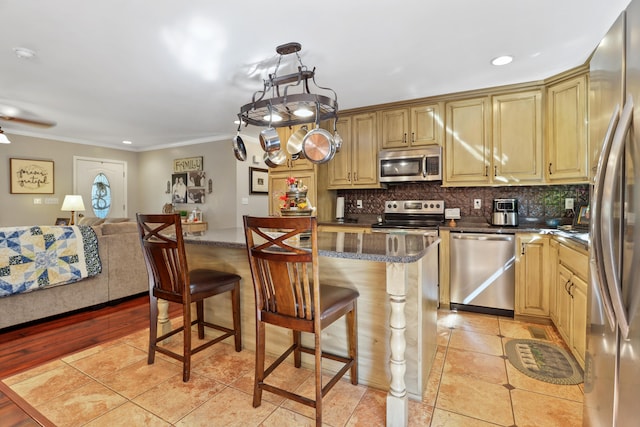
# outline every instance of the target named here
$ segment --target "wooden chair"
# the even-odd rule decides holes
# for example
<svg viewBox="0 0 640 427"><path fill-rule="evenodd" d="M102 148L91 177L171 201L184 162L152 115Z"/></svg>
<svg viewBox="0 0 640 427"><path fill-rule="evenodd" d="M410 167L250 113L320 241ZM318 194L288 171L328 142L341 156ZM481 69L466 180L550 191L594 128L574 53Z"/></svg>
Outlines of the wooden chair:
<svg viewBox="0 0 640 427"><path fill-rule="evenodd" d="M137 214L137 223L149 279L150 313L150 333L148 359L148 364L154 363L156 351L183 362L183 381L187 382L190 376L191 356L228 337L234 337L236 351L241 351L240 296L240 275L208 269L196 269L189 272L183 238L180 214ZM204 299L221 293L231 292L233 320L233 329L204 321ZM183 325L157 338L158 298L183 305ZM204 326L224 332L223 334L195 348L191 349L191 326L197 324L199 338L204 340ZM184 344L183 354L179 354L159 345L165 339L182 331ZM192 321L191 302L196 302L196 318Z"/></svg>
<svg viewBox="0 0 640 427"><path fill-rule="evenodd" d="M261 405L262 389L315 408L317 426L321 426L322 408L322 399L346 372L350 370L351 384L358 384L357 359L357 299L359 295L358 290L319 283L317 235L317 221L315 217L273 217L263 218L244 216L244 223L248 254L254 285L256 305L256 359L253 406L257 407ZM308 398L265 382L267 378L290 354L294 353L294 366L301 367L301 352L315 355L315 399ZM293 330L293 344L265 370L265 327L266 323ZM321 331L338 319L346 315L348 335L348 357L322 352L321 341ZM323 388L322 384L322 357L342 362L342 367ZM315 338L314 348L305 347L301 341L301 332L313 333ZM298 241L302 242L298 248Z"/></svg>

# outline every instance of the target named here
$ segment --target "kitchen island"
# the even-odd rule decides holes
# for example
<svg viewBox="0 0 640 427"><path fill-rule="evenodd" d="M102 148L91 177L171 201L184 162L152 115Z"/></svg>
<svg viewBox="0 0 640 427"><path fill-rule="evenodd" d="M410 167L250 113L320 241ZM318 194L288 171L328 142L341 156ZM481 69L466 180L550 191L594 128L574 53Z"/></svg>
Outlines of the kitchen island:
<svg viewBox="0 0 640 427"><path fill-rule="evenodd" d="M437 346L438 262L438 246L440 241L437 236L405 235L390 235L383 233L318 232L320 275L321 281L358 289L358 325L359 383L388 391L387 400L387 426L406 426L408 419L408 398L421 400L426 391L429 374ZM188 259L190 268L207 267L232 272L241 275L242 342L244 348L255 350L255 302L251 276L242 227L229 229L208 230L203 236L185 236ZM337 322L323 331L323 346L325 350L346 354L346 323ZM206 301L206 317L222 323L229 322L231 318L229 296L221 295ZM291 335L289 331L272 326L267 332L267 352L274 354L290 345ZM323 361L323 369L336 372L337 367L330 361ZM303 365L312 368L313 358L303 358ZM312 337L302 337L308 344L312 344ZM397 242L392 249L387 245L390 241Z"/></svg>

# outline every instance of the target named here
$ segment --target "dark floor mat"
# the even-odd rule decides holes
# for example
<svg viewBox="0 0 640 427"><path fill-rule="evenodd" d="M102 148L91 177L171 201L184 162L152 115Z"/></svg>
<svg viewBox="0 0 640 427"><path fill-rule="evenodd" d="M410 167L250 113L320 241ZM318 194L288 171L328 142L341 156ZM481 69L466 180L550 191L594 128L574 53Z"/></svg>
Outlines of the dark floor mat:
<svg viewBox="0 0 640 427"><path fill-rule="evenodd" d="M568 385L581 383L583 380L583 374L581 369L573 357L563 349L549 342L535 340L521 339L514 339L509 341L505 345L505 351L510 363L521 372L533 378L550 383Z"/></svg>

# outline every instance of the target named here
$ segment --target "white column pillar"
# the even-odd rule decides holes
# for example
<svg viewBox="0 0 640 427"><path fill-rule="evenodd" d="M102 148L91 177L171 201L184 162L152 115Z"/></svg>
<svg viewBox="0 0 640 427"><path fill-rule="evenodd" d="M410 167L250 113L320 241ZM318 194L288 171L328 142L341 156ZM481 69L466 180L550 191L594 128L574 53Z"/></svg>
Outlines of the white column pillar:
<svg viewBox="0 0 640 427"><path fill-rule="evenodd" d="M171 326L169 317L168 312L169 302L162 299L157 299L158 311L158 336L161 336L171 331ZM164 342L167 342L172 338L170 337Z"/></svg>
<svg viewBox="0 0 640 427"><path fill-rule="evenodd" d="M387 396L386 423L387 427L406 427L408 423L408 398L405 381L406 363L405 353L406 347L405 333L406 329L406 318L404 310L406 303L407 271L406 264L400 263L386 263L386 287L390 302L391 312L389 323L391 333L390 342L390 370L391 374L390 389Z"/></svg>

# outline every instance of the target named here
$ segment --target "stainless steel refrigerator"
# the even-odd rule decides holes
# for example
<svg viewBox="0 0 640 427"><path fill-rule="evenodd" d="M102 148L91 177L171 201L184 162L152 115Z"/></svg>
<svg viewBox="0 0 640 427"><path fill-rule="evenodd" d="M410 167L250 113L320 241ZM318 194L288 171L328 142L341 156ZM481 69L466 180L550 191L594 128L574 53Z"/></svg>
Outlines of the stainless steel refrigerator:
<svg viewBox="0 0 640 427"><path fill-rule="evenodd" d="M591 192L591 211L590 290L588 295L587 350L585 361L585 373L584 426L640 426L640 304L640 228L635 227L636 216L640 217L640 178L635 171L640 165L640 0L634 0L617 20L595 52L590 63L590 144L598 150L599 159L597 171Z"/></svg>

